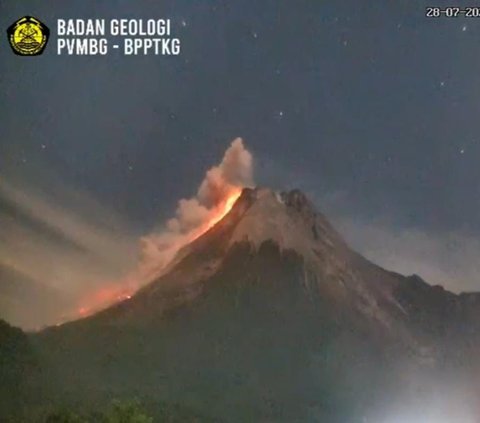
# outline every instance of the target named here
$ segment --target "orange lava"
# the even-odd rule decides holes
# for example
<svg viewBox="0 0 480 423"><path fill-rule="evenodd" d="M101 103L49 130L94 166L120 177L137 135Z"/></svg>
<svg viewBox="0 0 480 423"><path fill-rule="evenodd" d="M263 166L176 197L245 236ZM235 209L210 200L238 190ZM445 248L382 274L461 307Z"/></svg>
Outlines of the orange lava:
<svg viewBox="0 0 480 423"><path fill-rule="evenodd" d="M207 224L205 229L202 233L204 233L225 217L225 216L232 208L235 203L241 195L241 189L237 189L232 192L222 204L218 207L218 211L210 220Z"/></svg>
<svg viewBox="0 0 480 423"><path fill-rule="evenodd" d="M97 291L87 298L77 310L76 313L78 317L86 317L115 303L130 299L135 291L136 289L132 287L116 286L112 286L108 287L105 287Z"/></svg>
<svg viewBox="0 0 480 423"><path fill-rule="evenodd" d="M127 287L118 284L103 288L97 291L81 302L82 305L77 309L75 318L83 318L108 307L114 304L122 301L129 300L137 289L133 284L126 283ZM196 231L188 242L192 241L205 233L221 220L231 209L241 194L241 189L237 188L229 194L229 195L214 211L209 221Z"/></svg>

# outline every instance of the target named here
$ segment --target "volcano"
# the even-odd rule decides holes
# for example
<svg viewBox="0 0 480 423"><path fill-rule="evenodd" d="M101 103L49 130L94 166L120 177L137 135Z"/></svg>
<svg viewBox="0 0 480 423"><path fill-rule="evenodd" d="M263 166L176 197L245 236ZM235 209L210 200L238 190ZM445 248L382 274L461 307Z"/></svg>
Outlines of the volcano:
<svg viewBox="0 0 480 423"><path fill-rule="evenodd" d="M475 416L477 361L480 343L480 294L453 294L438 286L431 286L416 275L405 276L382 269L352 250L300 190L280 193L264 188L245 188L229 212L202 235L181 249L160 276L128 299L89 317L29 335L29 341L38 361L23 393L24 402L39 409L46 401L85 407L115 397L138 397L153 407L159 401L180 405L194 411L196 417L179 421L363 422L384 422L394 414L451 417L455 422Z"/></svg>

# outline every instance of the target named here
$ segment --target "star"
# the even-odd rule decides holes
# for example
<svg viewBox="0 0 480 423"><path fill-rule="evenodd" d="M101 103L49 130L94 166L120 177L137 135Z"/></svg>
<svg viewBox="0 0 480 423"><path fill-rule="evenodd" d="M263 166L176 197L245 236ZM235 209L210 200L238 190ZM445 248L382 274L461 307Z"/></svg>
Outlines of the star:
<svg viewBox="0 0 480 423"><path fill-rule="evenodd" d="M258 33L254 31L252 33L253 38L257 39L258 37Z"/></svg>
<svg viewBox="0 0 480 423"><path fill-rule="evenodd" d="M185 19L182 19L181 21L181 25L184 27L188 26L187 25L187 23Z"/></svg>
<svg viewBox="0 0 480 423"><path fill-rule="evenodd" d="M44 150L46 149L46 145L45 144L41 144L41 149Z"/></svg>
<svg viewBox="0 0 480 423"><path fill-rule="evenodd" d="M440 84L441 87L444 87L445 85L445 81L441 81Z"/></svg>
<svg viewBox="0 0 480 423"><path fill-rule="evenodd" d="M463 25L462 30L462 32L466 32L467 28L467 25Z"/></svg>
<svg viewBox="0 0 480 423"><path fill-rule="evenodd" d="M462 147L459 151L461 155L462 153L462 156L465 152L465 149L463 148Z"/></svg>

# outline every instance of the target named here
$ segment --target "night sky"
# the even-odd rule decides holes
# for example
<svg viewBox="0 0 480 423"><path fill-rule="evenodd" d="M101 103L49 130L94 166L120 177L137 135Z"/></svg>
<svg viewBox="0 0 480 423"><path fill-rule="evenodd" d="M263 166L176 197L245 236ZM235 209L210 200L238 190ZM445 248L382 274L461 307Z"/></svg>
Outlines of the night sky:
<svg viewBox="0 0 480 423"><path fill-rule="evenodd" d="M0 2L0 95L0 173L9 178L18 178L34 188L47 172L68 187L87 193L122 218L133 234L145 232L173 213L178 198L193 195L206 169L217 162L233 138L241 136L255 157L256 183L282 189L298 187L311 195L318 207L343 229L356 248L375 259L375 250L394 251L396 258L419 247L427 260L438 260L446 273L453 274L460 269L445 269L451 256L459 259L450 265L464 269L476 265L480 219L479 177L480 19L452 18L426 19L424 1L373 2L355 0L326 2L312 0L268 1L239 0L219 1L56 1ZM55 32L56 18L171 18L173 34L182 40L182 53L177 57L123 57L115 54L104 57L56 56L54 34L43 56L32 58L15 57L9 48L4 30L23 14L38 17ZM476 278L452 283L472 289L480 285ZM380 262L394 264L394 258L377 257ZM379 239L370 236L374 229Z"/></svg>

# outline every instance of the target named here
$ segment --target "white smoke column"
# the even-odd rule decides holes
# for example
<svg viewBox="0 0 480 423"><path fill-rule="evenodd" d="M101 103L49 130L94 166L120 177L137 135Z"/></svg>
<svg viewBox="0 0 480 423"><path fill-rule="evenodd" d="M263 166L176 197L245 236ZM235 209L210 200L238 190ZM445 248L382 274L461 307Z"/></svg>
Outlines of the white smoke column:
<svg viewBox="0 0 480 423"><path fill-rule="evenodd" d="M236 138L226 151L221 162L217 165L208 170L194 197L180 200L173 218L167 221L164 229L158 233L153 233L141 238L141 263L140 268L141 278L143 283L156 274L169 262L180 248L207 229L209 224L225 207L225 203L231 196L237 194L243 187L249 187L253 185L253 160L252 155L245 147L242 138Z"/></svg>

